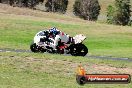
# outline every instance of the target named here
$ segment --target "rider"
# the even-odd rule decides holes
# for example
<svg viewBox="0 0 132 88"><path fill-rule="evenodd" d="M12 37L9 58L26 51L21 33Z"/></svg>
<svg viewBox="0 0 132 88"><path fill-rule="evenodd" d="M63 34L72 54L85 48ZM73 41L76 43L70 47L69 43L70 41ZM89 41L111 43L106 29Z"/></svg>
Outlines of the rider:
<svg viewBox="0 0 132 88"><path fill-rule="evenodd" d="M48 36L53 38L53 43L50 44L50 45L55 51L57 49L58 43L58 42L62 42L66 44L70 44L70 43L74 42L73 39L73 37L71 37L63 32L60 31L56 28L54 27L48 30L49 31L49 35L51 36Z"/></svg>
<svg viewBox="0 0 132 88"><path fill-rule="evenodd" d="M49 37L53 38L57 37L55 36L61 33L62 32L58 30L58 29L54 27L46 31L50 32L49 33Z"/></svg>
<svg viewBox="0 0 132 88"><path fill-rule="evenodd" d="M45 36L39 40L43 42L45 41L49 41L52 37L54 39L56 35L60 33L60 31L58 30L54 27L47 30L44 30L39 33L40 36Z"/></svg>

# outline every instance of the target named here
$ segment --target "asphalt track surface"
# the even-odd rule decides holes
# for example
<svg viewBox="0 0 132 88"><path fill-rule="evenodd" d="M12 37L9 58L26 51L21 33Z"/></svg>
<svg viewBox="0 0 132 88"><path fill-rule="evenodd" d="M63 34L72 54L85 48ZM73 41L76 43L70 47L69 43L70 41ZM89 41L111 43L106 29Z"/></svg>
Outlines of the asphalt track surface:
<svg viewBox="0 0 132 88"><path fill-rule="evenodd" d="M84 56L92 59L99 59L112 60L116 60L129 61L130 62L131 61L132 63L132 58L128 58L124 57L122 58L109 56L99 56L89 55ZM29 50L15 49L0 49L0 52L10 52L23 53L34 53ZM70 56L69 54L65 54L63 55Z"/></svg>

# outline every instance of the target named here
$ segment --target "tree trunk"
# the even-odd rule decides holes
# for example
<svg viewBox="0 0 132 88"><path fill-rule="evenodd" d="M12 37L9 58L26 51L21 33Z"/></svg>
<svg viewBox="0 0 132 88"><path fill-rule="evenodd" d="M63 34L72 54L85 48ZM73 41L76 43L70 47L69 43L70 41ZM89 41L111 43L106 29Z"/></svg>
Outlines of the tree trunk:
<svg viewBox="0 0 132 88"><path fill-rule="evenodd" d="M9 0L9 4L12 6L14 2L14 0Z"/></svg>
<svg viewBox="0 0 132 88"><path fill-rule="evenodd" d="M54 0L52 0L52 12L54 12Z"/></svg>

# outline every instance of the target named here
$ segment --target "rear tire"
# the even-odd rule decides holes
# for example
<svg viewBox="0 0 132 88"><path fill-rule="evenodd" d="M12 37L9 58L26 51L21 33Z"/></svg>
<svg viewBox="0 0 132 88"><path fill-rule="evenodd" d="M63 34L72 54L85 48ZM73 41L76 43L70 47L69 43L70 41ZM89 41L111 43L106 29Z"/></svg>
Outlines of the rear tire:
<svg viewBox="0 0 132 88"><path fill-rule="evenodd" d="M70 46L70 51L71 55L76 56L85 56L88 52L88 48L83 44L74 44Z"/></svg>

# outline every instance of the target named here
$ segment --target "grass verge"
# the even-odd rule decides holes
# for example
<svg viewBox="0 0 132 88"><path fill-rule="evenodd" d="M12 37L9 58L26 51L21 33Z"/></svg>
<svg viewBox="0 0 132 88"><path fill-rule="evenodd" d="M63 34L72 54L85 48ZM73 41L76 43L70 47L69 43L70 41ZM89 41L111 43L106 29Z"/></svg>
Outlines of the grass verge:
<svg viewBox="0 0 132 88"><path fill-rule="evenodd" d="M75 78L76 70L78 65L81 64L84 66L87 71L87 73L91 73L95 74L100 73L106 74L111 73L117 74L122 73L127 73L132 74L131 63L129 62L119 61L117 62L109 60L99 60L81 57L65 56L61 55L43 54L37 53L39 54L29 53L15 53L9 52L11 53L0 53L0 87L3 88L27 88L61 88L68 88L66 87L75 88L82 88L80 87L87 88L97 88L98 85L98 88L109 88L113 87L120 88L132 88L131 83L129 84L89 84L82 86L78 85L76 82Z"/></svg>

